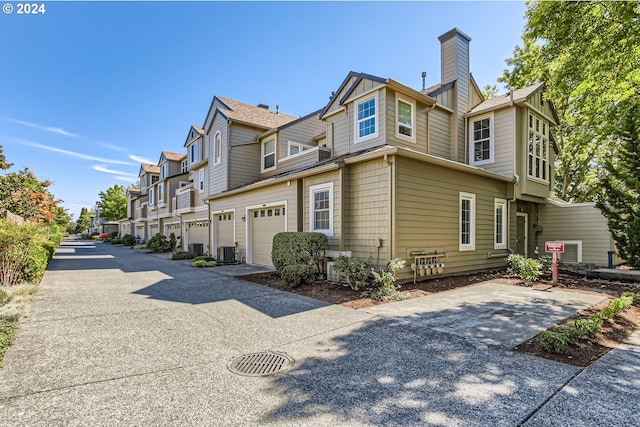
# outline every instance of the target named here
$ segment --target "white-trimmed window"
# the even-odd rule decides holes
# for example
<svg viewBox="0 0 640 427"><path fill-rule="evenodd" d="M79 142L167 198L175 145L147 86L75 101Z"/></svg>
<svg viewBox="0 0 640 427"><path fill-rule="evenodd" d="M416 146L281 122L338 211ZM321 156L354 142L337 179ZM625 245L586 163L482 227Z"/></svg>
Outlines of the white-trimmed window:
<svg viewBox="0 0 640 427"><path fill-rule="evenodd" d="M198 141L195 141L189 148L189 156L190 162L191 164L195 163L199 161L199 145Z"/></svg>
<svg viewBox="0 0 640 427"><path fill-rule="evenodd" d="M149 198L148 205L150 206L154 206L155 202L155 187L151 187L149 191Z"/></svg>
<svg viewBox="0 0 640 427"><path fill-rule="evenodd" d="M219 164L221 160L221 153L222 149L221 144L221 133L222 132L218 131L215 133L214 142L214 164Z"/></svg>
<svg viewBox="0 0 640 427"><path fill-rule="evenodd" d="M459 194L459 251L468 251L475 250L475 217L476 195L471 193L461 192Z"/></svg>
<svg viewBox="0 0 640 427"><path fill-rule="evenodd" d="M168 174L168 167L167 163L163 163L161 166L161 176L160 174L161 179L163 179L167 178Z"/></svg>
<svg viewBox="0 0 640 427"><path fill-rule="evenodd" d="M312 146L294 142L290 141L288 143L288 155L290 156L294 156L312 148L314 148Z"/></svg>
<svg viewBox="0 0 640 427"><path fill-rule="evenodd" d="M309 191L310 209L309 207L310 217L310 231L323 233L329 236L333 236L333 183L327 183L325 184L315 185L310 187Z"/></svg>
<svg viewBox="0 0 640 427"><path fill-rule="evenodd" d="M504 199L497 199L497 197L494 201L494 249L507 249L507 217L508 213L507 208L507 201Z"/></svg>
<svg viewBox="0 0 640 427"><path fill-rule="evenodd" d="M188 162L186 159L181 162L181 169L182 173L187 173L188 171Z"/></svg>
<svg viewBox="0 0 640 427"><path fill-rule="evenodd" d="M355 113L355 142L363 141L364 140L378 136L377 115L377 102L378 98L376 94L355 104L356 115Z"/></svg>
<svg viewBox="0 0 640 427"><path fill-rule="evenodd" d="M152 185L159 181L159 176L157 175L151 175L151 185Z"/></svg>
<svg viewBox="0 0 640 427"><path fill-rule="evenodd" d="M494 131L493 124L494 120L493 113L477 118L471 120L469 142L470 140L471 164L474 165L478 165L490 163L494 162Z"/></svg>
<svg viewBox="0 0 640 427"><path fill-rule="evenodd" d="M262 171L264 172L275 168L276 160L276 141L275 137L262 142Z"/></svg>
<svg viewBox="0 0 640 427"><path fill-rule="evenodd" d="M205 169L200 169L198 172L198 186L199 192L203 192L204 190L205 173Z"/></svg>
<svg viewBox="0 0 640 427"><path fill-rule="evenodd" d="M164 182L160 182L162 183L158 184L158 204L163 204L164 202L164 191L165 187Z"/></svg>
<svg viewBox="0 0 640 427"><path fill-rule="evenodd" d="M397 120L396 129L396 136L401 138L410 140L415 142L415 103L405 99L398 97L396 104L396 116Z"/></svg>
<svg viewBox="0 0 640 427"><path fill-rule="evenodd" d="M528 176L532 178L548 182L548 162L549 140L549 127L548 122L531 112L529 112L528 117Z"/></svg>

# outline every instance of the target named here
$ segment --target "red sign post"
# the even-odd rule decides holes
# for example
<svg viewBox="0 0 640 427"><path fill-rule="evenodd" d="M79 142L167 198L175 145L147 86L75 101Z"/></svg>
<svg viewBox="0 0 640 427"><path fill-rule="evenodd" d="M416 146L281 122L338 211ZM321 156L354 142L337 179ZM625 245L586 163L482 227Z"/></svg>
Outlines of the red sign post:
<svg viewBox="0 0 640 427"><path fill-rule="evenodd" d="M558 258L557 253L564 253L564 242L556 241L549 241L545 243L545 252L552 253L553 258L552 275L552 286L557 285L558 273Z"/></svg>

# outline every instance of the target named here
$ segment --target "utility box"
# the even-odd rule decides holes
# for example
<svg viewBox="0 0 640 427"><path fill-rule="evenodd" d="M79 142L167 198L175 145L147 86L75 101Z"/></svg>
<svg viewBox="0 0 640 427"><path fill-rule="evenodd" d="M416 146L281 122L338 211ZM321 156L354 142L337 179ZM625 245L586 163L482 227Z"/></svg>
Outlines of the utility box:
<svg viewBox="0 0 640 427"><path fill-rule="evenodd" d="M193 252L197 255L195 256L202 256L203 254L203 244L201 243L189 243L188 246L188 251Z"/></svg>
<svg viewBox="0 0 640 427"><path fill-rule="evenodd" d="M235 263L235 247L231 246L222 246L218 248L218 252L216 260L217 263L226 264L231 263Z"/></svg>

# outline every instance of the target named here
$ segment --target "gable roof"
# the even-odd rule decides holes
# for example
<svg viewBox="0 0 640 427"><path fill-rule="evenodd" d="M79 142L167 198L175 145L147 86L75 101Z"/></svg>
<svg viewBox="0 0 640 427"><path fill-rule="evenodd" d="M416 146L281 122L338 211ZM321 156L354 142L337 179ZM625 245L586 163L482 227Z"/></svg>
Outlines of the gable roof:
<svg viewBox="0 0 640 427"><path fill-rule="evenodd" d="M512 101L515 103L524 101L532 94L543 86L545 86L543 82L523 88L514 90L505 94L484 101L469 111L468 115L473 115L494 110L509 105Z"/></svg>
<svg viewBox="0 0 640 427"><path fill-rule="evenodd" d="M142 172L154 174L159 174L160 172L160 166L144 163L140 165L142 166L141 167L139 175L142 175Z"/></svg>
<svg viewBox="0 0 640 427"><path fill-rule="evenodd" d="M211 106L212 109L217 99L222 104L222 108L218 107L214 111L207 115L207 119L214 116L219 113L228 120L235 121L267 129L276 128L299 118L270 110L269 109L248 104L228 98L218 96L214 96ZM208 132L213 122L213 119L206 131Z"/></svg>
<svg viewBox="0 0 640 427"><path fill-rule="evenodd" d="M196 139L204 135L204 131L202 127L195 125L191 125L184 144L185 147L191 142ZM197 137L191 138L193 131L195 131L198 135Z"/></svg>
<svg viewBox="0 0 640 427"><path fill-rule="evenodd" d="M164 158L170 161L180 161L187 157L185 153L177 153L165 151L162 151L161 156L161 160L164 156Z"/></svg>

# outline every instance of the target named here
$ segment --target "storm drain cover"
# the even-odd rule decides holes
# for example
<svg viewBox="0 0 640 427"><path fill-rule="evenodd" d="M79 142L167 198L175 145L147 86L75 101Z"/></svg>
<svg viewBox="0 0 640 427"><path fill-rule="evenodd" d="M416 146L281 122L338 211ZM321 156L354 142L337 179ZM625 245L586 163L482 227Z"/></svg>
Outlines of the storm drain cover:
<svg viewBox="0 0 640 427"><path fill-rule="evenodd" d="M293 363L295 361L287 355L280 353L267 351L265 352L251 353L234 358L228 365L229 370L237 374L248 376L266 376L289 369Z"/></svg>

